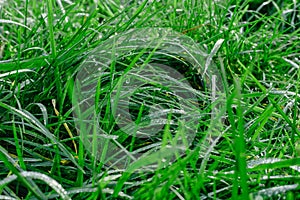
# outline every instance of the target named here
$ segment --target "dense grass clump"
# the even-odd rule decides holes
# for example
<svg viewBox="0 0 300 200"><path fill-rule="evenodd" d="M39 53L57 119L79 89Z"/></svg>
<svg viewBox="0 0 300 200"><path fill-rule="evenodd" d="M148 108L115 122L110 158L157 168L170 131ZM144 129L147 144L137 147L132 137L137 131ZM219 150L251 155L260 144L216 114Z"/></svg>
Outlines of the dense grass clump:
<svg viewBox="0 0 300 200"><path fill-rule="evenodd" d="M56 0L39 1L18 0L0 2L0 199L290 199L299 199L300 145L299 91L300 65L299 3L295 1L274 0L266 1L203 0L169 1L133 1L111 0L102 1Z"/></svg>

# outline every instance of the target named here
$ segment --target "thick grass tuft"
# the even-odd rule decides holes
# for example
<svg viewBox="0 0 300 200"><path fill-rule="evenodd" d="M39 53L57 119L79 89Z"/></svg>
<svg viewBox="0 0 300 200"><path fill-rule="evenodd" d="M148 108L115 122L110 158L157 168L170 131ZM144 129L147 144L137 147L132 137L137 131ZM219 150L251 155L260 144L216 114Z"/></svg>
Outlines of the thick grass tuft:
<svg viewBox="0 0 300 200"><path fill-rule="evenodd" d="M268 1L199 0L176 1L136 1L108 0L104 1L54 0L41 1L18 0L0 2L0 199L285 199L300 199L299 192L300 153L299 86L300 73L299 6L297 1L272 0ZM75 95L78 88L76 77L87 59L102 45L108 48L106 52L115 52L114 45L106 43L134 28L168 28L192 39L198 47L185 52L193 52L198 48L203 61L199 66L182 56L164 52L160 47L136 48L117 58L112 57L106 70L93 73L81 86L94 85L94 89L84 88L86 93ZM115 107L111 100L112 95L122 101L122 94L113 93L122 81L126 83L128 72L141 79L143 87L131 96L129 108L134 126L118 125L118 118L114 116ZM149 76L130 70L152 62L170 66L185 76L173 82L184 92L193 92L195 98L184 98L167 87L162 87L162 81L149 81ZM79 107L73 102L90 94L95 106L83 113L87 120L82 123L74 114ZM121 152L149 155L136 160L126 157ZM220 79L215 81L203 73L220 73ZM190 146L180 153L169 146ZM191 129L195 135L192 142L184 138ZM163 127L159 133L151 134L150 127ZM119 151L115 151L103 142L110 140ZM137 137L143 131L148 133L146 138ZM173 158L168 160L161 157L173 153ZM154 68L145 68L150 75ZM161 77L169 77L162 70ZM169 41L176 43L176 36ZM184 109L194 111L185 114ZM107 139L99 143L101 136ZM220 88L221 93L216 92L215 88ZM131 136L125 133L130 130ZM215 94L207 97L207 93Z"/></svg>

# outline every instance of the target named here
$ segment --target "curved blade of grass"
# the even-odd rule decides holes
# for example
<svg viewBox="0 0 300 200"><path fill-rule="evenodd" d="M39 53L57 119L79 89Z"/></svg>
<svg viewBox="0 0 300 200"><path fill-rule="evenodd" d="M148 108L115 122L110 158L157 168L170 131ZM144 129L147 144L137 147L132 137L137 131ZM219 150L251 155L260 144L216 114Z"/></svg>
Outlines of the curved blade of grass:
<svg viewBox="0 0 300 200"><path fill-rule="evenodd" d="M300 188L299 184L294 184L292 185L286 185L274 187L266 189L261 190L257 192L249 194L251 195L249 196L253 198L251 199L263 199L263 197L270 198L279 194L284 195L282 194L289 192L287 191L292 191L294 190L295 192L300 189Z"/></svg>
<svg viewBox="0 0 300 200"><path fill-rule="evenodd" d="M300 164L300 158L293 158L291 159L286 160L276 159L261 159L257 161L249 162L248 163L248 171L260 171L270 169L285 168L283 167L299 166Z"/></svg>
<svg viewBox="0 0 300 200"><path fill-rule="evenodd" d="M78 168L80 170L84 173L84 171L78 164L72 155L53 135L45 126L41 124L38 119L35 118L32 114L25 110L19 110L4 103L0 102L0 107L2 107L14 113L22 118L23 118L30 122L35 126L32 127L41 132L55 144L58 145L59 149L74 163Z"/></svg>
<svg viewBox="0 0 300 200"><path fill-rule="evenodd" d="M14 160L10 157L5 149L1 146L0 147L0 160L2 160L8 168L10 170L15 174L16 178L20 178L18 179L38 198L42 200L47 198L46 197L35 183L31 180L27 180L19 171L23 171L22 170L19 166L15 164ZM0 191L5 187L6 183L4 182L0 182Z"/></svg>
<svg viewBox="0 0 300 200"><path fill-rule="evenodd" d="M29 178L41 180L48 184L51 188L57 192L63 200L71 200L64 188L56 181L50 177L44 174L37 172L32 172L24 171L18 174L21 174L19 175L25 178ZM0 185L5 185L17 179L19 177L16 175L12 175L8 177L1 181L0 180ZM43 197L46 198L48 197Z"/></svg>
<svg viewBox="0 0 300 200"><path fill-rule="evenodd" d="M0 199L7 200L18 200L15 198L3 195L0 195Z"/></svg>
<svg viewBox="0 0 300 200"><path fill-rule="evenodd" d="M17 25L25 28L31 31L31 29L27 26L18 22L12 21L13 20L0 19L0 23L4 23Z"/></svg>

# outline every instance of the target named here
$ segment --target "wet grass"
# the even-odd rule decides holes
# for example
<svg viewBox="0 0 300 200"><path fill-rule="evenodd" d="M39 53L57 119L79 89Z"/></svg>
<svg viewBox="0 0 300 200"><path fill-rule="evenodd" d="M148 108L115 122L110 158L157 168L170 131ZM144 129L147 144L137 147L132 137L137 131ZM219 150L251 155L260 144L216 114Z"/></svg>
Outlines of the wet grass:
<svg viewBox="0 0 300 200"><path fill-rule="evenodd" d="M295 1L268 1L264 3L257 1L149 1L99 1L59 0L37 1L0 1L0 199L262 199L299 199L300 132L299 109L299 4ZM155 26L174 31L167 37L155 37L146 31L131 35L133 50L126 40L119 44L113 42L133 29L154 30ZM121 102L127 98L121 87L132 82L132 77L140 77L134 82L144 85L138 90L128 90L132 94L128 105ZM184 76L177 80L171 79L166 72L157 70L153 63L171 67ZM111 56L99 71L97 62L92 62L90 71L83 71L91 57L100 62L107 55ZM165 47L159 45L162 40L177 50L171 53L163 51ZM169 146L176 147L181 143L189 147L180 154ZM177 44L188 44L189 48L181 53ZM84 112L76 103L85 100L90 104L84 104ZM139 41L155 41L145 48ZM126 154L145 155L135 160ZM208 75L220 74L216 82ZM82 82L78 86L78 79L80 72ZM174 92L173 82L176 87L181 93ZM187 55L196 55L191 61ZM141 75L139 67L147 73ZM161 131L151 132L153 127ZM115 51L123 53L117 57ZM191 133L193 141L188 141ZM133 123L126 123L129 118ZM190 92L195 96L187 96Z"/></svg>

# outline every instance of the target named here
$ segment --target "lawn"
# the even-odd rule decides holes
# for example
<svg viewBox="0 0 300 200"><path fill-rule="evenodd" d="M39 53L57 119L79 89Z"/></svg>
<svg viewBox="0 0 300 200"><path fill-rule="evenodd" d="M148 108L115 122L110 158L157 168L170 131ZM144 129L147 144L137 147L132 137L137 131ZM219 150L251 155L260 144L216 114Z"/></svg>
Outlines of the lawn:
<svg viewBox="0 0 300 200"><path fill-rule="evenodd" d="M0 199L90 199L192 199L247 199L251 200L272 199L300 199L300 114L299 109L300 91L300 4L295 0L271 0L267 1L253 0L188 0L184 1L170 0L127 1L117 0L90 1L86 0L14 0L0 1Z"/></svg>

